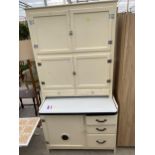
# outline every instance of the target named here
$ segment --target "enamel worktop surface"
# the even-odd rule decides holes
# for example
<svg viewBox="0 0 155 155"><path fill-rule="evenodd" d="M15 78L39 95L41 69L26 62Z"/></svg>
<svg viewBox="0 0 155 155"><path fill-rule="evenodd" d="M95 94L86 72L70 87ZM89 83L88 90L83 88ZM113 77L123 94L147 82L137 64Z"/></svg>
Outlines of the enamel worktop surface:
<svg viewBox="0 0 155 155"><path fill-rule="evenodd" d="M45 100L41 106L39 112L41 114L84 114L103 113L101 114L108 113L106 114L111 113L117 113L117 108L115 102L112 98L100 97L67 97L63 98L49 98L45 99Z"/></svg>

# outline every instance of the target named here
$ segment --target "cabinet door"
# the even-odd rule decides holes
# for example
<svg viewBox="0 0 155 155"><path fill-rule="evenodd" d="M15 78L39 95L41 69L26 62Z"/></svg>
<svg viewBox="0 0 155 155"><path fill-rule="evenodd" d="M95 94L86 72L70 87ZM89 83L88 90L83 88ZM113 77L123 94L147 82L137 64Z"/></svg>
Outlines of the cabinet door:
<svg viewBox="0 0 155 155"><path fill-rule="evenodd" d="M71 10L71 28L73 32L73 37L72 35L73 43L73 48L74 50L79 52L86 51L99 51L110 50L110 45L107 41L111 40L111 35L112 21L110 18L111 13L110 11L110 7L105 7L107 8L99 8L89 9L75 10Z"/></svg>
<svg viewBox="0 0 155 155"><path fill-rule="evenodd" d="M76 77L76 85L77 91L88 91L88 95L90 90L92 90L92 91L96 89L97 92L100 88L100 90L103 91L102 89L109 89L109 85L108 81L110 78L110 71L111 63L108 63L109 59L109 54L106 53L102 54L77 54L74 58L75 67ZM94 92L97 96L98 93L100 94L100 92L98 92L97 94ZM88 90L86 89L90 89Z"/></svg>
<svg viewBox="0 0 155 155"><path fill-rule="evenodd" d="M69 18L68 11L60 11L58 12L54 11L56 12L42 13L35 13L37 14L33 16L34 21L35 41L35 43L33 43L38 45L34 45L34 47L37 52L37 54L41 54L58 53L70 52L70 44L69 29L70 31L69 24Z"/></svg>
<svg viewBox="0 0 155 155"><path fill-rule="evenodd" d="M43 127L44 129L45 134L45 138L49 141L49 145L54 147L60 147L64 146L68 147L68 148L73 146L76 147L84 146L85 139L84 134L84 121L83 116L75 116L69 115L71 116L63 115L61 116L59 115L55 116L49 116L45 117L45 122Z"/></svg>
<svg viewBox="0 0 155 155"><path fill-rule="evenodd" d="M53 56L42 56L38 57L38 71L40 79L40 81L43 91L53 90L60 89L68 90L69 89L73 89L74 87L74 81L72 73L73 72L73 68L72 56L70 55L61 55L55 56L55 55Z"/></svg>

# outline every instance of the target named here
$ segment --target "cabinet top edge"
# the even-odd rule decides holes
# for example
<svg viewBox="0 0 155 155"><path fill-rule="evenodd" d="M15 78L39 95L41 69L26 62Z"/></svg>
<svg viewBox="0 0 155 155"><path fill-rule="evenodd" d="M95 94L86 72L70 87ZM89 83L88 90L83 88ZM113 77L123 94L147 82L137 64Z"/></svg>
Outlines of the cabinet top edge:
<svg viewBox="0 0 155 155"><path fill-rule="evenodd" d="M48 6L39 7L25 8L26 12L28 10L35 10L40 9L53 8L59 7L70 6L74 6L85 5L94 4L103 3L107 3L114 2L115 3L119 1L117 0L102 0L104 1L92 2L85 2L81 3L67 4L56 5Z"/></svg>

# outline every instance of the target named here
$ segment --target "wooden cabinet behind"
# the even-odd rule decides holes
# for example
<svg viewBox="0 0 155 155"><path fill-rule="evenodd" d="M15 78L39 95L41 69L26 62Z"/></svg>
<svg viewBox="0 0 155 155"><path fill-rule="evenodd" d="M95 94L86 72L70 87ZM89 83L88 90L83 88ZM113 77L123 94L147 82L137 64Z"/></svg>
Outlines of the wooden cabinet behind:
<svg viewBox="0 0 155 155"><path fill-rule="evenodd" d="M116 55L115 78L114 91L114 95L116 98L117 102L119 105L118 129L118 134L117 145L120 146L134 146L135 144L135 78L135 27L135 15L130 13L126 13L124 14L118 14L117 21L117 41L116 46L117 44Z"/></svg>

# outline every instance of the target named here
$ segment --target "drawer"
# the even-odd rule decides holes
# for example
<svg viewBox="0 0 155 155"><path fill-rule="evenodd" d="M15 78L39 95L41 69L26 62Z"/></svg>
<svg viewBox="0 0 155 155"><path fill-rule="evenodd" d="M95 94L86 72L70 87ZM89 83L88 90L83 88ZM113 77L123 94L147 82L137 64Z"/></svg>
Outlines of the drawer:
<svg viewBox="0 0 155 155"><path fill-rule="evenodd" d="M116 134L87 134L87 145L91 147L96 147L109 148L113 148L115 147L116 139Z"/></svg>
<svg viewBox="0 0 155 155"><path fill-rule="evenodd" d="M98 96L102 95L100 96L106 95L104 96L108 95L107 96L109 95L109 89L77 89L77 95L80 96L88 96L86 95L91 96L93 96L100 95Z"/></svg>
<svg viewBox="0 0 155 155"><path fill-rule="evenodd" d="M86 124L91 125L97 125L112 124L117 124L117 115L109 115L105 116L86 116Z"/></svg>
<svg viewBox="0 0 155 155"><path fill-rule="evenodd" d="M62 89L60 90L52 90L46 91L48 90L42 90L42 92L43 96L47 97L56 96L67 96L74 95L75 91L72 89L65 90L67 89L64 90Z"/></svg>
<svg viewBox="0 0 155 155"><path fill-rule="evenodd" d="M113 133L114 135L116 132L116 130L117 126L115 125L109 125L101 126L103 125L99 126L88 126L86 127L87 131L87 133L94 133L105 134L109 133L109 134Z"/></svg>

